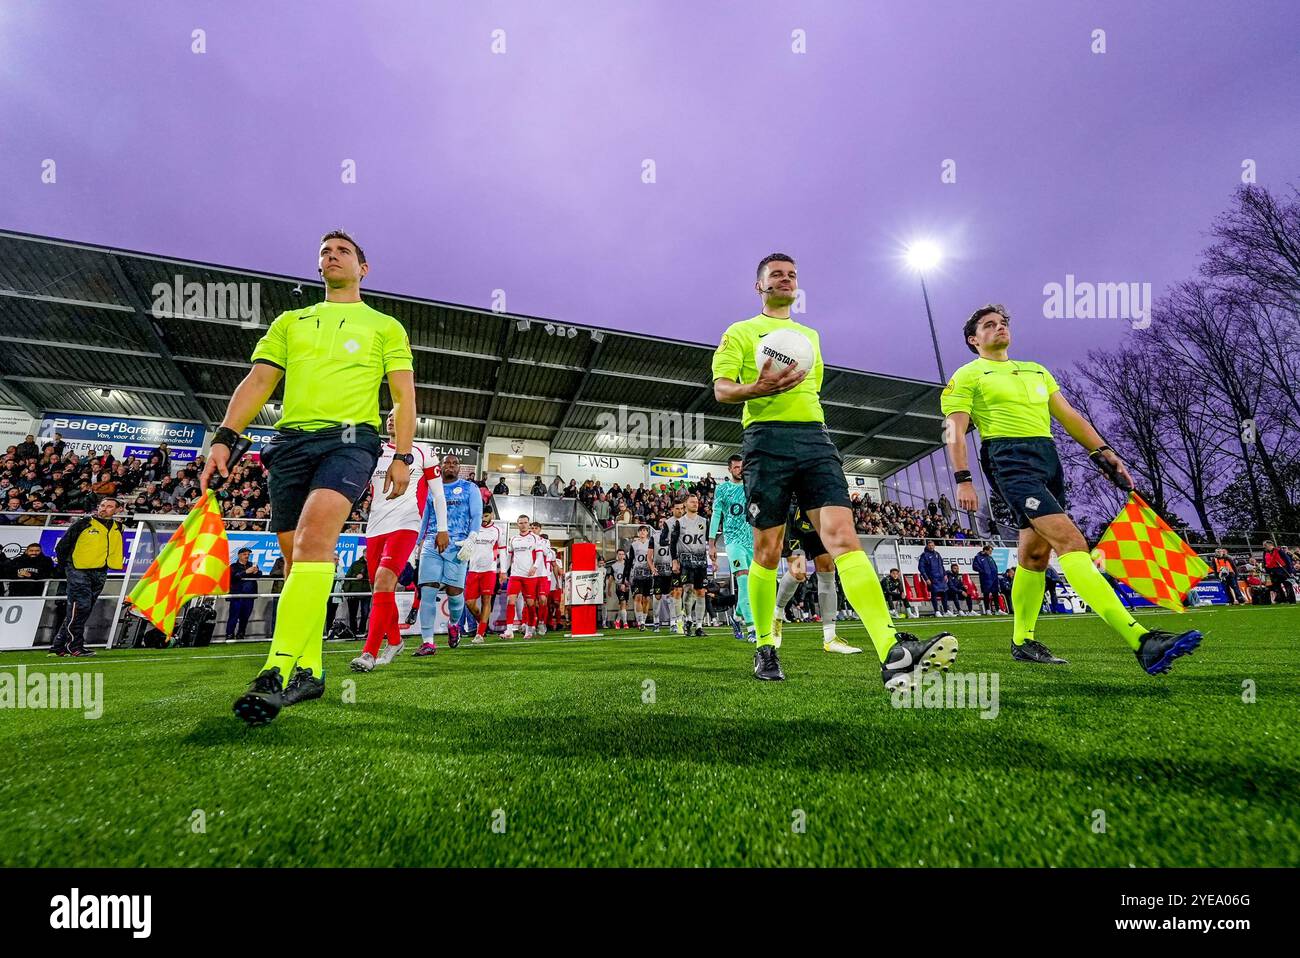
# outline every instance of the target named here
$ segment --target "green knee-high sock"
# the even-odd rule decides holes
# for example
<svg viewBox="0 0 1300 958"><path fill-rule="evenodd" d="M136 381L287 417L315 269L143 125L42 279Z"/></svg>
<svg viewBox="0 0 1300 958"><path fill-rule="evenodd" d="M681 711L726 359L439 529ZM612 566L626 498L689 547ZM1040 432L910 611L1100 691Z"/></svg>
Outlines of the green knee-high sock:
<svg viewBox="0 0 1300 958"><path fill-rule="evenodd" d="M742 622L747 625L753 622L750 606L748 583L748 574L735 576L737 595L737 609Z"/></svg>
<svg viewBox="0 0 1300 958"><path fill-rule="evenodd" d="M1096 568L1087 552L1077 551L1058 556L1060 565L1068 581L1080 598L1135 650L1139 649L1141 637L1148 631L1136 621L1107 581Z"/></svg>
<svg viewBox="0 0 1300 958"><path fill-rule="evenodd" d="M835 563L846 599L859 616L867 630L880 660L883 663L896 640L896 632L880 583L870 562L863 551L857 550L837 556Z"/></svg>
<svg viewBox="0 0 1300 958"><path fill-rule="evenodd" d="M1012 584L1013 626L1013 644L1020 645L1032 638L1041 607L1045 588L1045 572L1032 570L1017 565Z"/></svg>
<svg viewBox="0 0 1300 958"><path fill-rule="evenodd" d="M319 677L323 673L322 656L323 634L326 608L335 573L335 565L331 562L300 562L293 562L280 597L275 631L265 668L278 667L285 682L290 678L295 663Z"/></svg>
<svg viewBox="0 0 1300 958"><path fill-rule="evenodd" d="M773 618L776 605L777 582L776 569L764 567L755 559L749 568L749 598L753 616L753 621L757 634L757 645L774 644L772 636Z"/></svg>

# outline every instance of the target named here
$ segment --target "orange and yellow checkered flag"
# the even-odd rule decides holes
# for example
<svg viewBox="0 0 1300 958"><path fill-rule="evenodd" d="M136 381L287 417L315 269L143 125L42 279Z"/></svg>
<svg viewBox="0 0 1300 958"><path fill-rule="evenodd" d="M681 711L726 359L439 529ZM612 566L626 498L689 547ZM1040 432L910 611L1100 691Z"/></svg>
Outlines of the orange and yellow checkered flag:
<svg viewBox="0 0 1300 958"><path fill-rule="evenodd" d="M1102 562L1107 573L1126 584L1148 601L1176 612L1184 612L1182 601L1193 587L1209 573L1209 567L1136 492L1131 492L1128 501L1091 553L1094 562Z"/></svg>
<svg viewBox="0 0 1300 958"><path fill-rule="evenodd" d="M152 563L141 581L126 599L143 617L169 637L173 633L178 612L191 597L229 592L230 574L229 545L215 493L209 490L203 501L194 507Z"/></svg>

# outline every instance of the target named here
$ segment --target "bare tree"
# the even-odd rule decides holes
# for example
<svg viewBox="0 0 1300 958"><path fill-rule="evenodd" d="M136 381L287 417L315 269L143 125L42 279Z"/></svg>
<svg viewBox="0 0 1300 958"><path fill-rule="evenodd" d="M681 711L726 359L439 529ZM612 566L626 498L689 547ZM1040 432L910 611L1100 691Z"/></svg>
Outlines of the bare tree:
<svg viewBox="0 0 1300 958"><path fill-rule="evenodd" d="M1206 251L1201 273L1219 283L1237 279L1269 295L1294 313L1300 306L1300 190L1292 188L1290 195L1279 199L1262 187L1252 185L1239 188L1234 196L1235 206L1216 219L1212 232L1216 240Z"/></svg>
<svg viewBox="0 0 1300 958"><path fill-rule="evenodd" d="M1160 410L1152 385L1159 373L1151 357L1141 349L1128 348L1111 351L1090 351L1087 360L1076 364L1076 374L1085 381L1097 400L1109 407L1109 414L1104 420L1104 435L1110 445L1116 449L1144 488L1144 497L1162 514L1167 506L1167 478L1166 453L1160 421Z"/></svg>
<svg viewBox="0 0 1300 958"><path fill-rule="evenodd" d="M1052 427L1067 484L1071 513L1082 526L1089 523L1098 529L1104 527L1120 511L1127 497L1101 473L1089 458L1087 451L1074 441L1057 422L1053 420ZM1125 462L1132 462L1135 458L1125 435L1114 429L1109 415L1104 413L1088 376L1077 371L1062 371L1056 378L1069 403L1094 425Z"/></svg>
<svg viewBox="0 0 1300 958"><path fill-rule="evenodd" d="M1248 321L1240 296L1205 283L1192 281L1178 285L1152 309L1152 326L1160 328L1162 343L1171 356L1179 357L1187 368L1198 370L1209 388L1225 400L1238 427L1238 443L1242 464L1249 473L1253 460L1263 472L1287 529L1291 528L1294 513L1274 455L1266 443L1261 425L1266 409L1261 399L1265 385L1258 353L1249 348Z"/></svg>
<svg viewBox="0 0 1300 958"><path fill-rule="evenodd" d="M1231 471L1231 457L1225 454L1223 425L1230 414L1225 403L1206 388L1204 377L1199 372L1181 363L1164 361L1168 354L1161 339L1153 335L1138 336L1139 348L1151 356L1153 365L1161 371L1151 385L1157 408L1157 422L1164 435L1164 446L1171 485L1192 505L1206 535L1212 539L1216 538L1210 516L1210 504L1214 495L1225 483L1225 466Z"/></svg>

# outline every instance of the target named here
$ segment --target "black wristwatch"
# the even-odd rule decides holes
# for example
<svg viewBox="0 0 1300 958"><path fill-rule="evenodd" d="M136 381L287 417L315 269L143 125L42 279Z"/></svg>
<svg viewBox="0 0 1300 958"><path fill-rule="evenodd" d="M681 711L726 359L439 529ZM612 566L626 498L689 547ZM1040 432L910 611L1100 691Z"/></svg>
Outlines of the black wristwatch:
<svg viewBox="0 0 1300 958"><path fill-rule="evenodd" d="M415 459L413 453L404 453L406 454L396 453L392 456L394 461L400 461L409 466L413 464Z"/></svg>

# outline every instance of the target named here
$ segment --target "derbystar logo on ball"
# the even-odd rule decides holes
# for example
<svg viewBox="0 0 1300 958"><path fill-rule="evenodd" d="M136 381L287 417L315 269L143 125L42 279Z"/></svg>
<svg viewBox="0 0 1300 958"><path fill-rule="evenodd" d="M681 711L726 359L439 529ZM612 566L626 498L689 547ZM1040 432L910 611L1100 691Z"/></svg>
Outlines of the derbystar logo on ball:
<svg viewBox="0 0 1300 958"><path fill-rule="evenodd" d="M779 372L786 371L779 367L796 370L809 370L813 362L813 347L807 336L793 328L774 330L761 336L756 347L755 364L760 373L769 360L773 361L774 371Z"/></svg>

